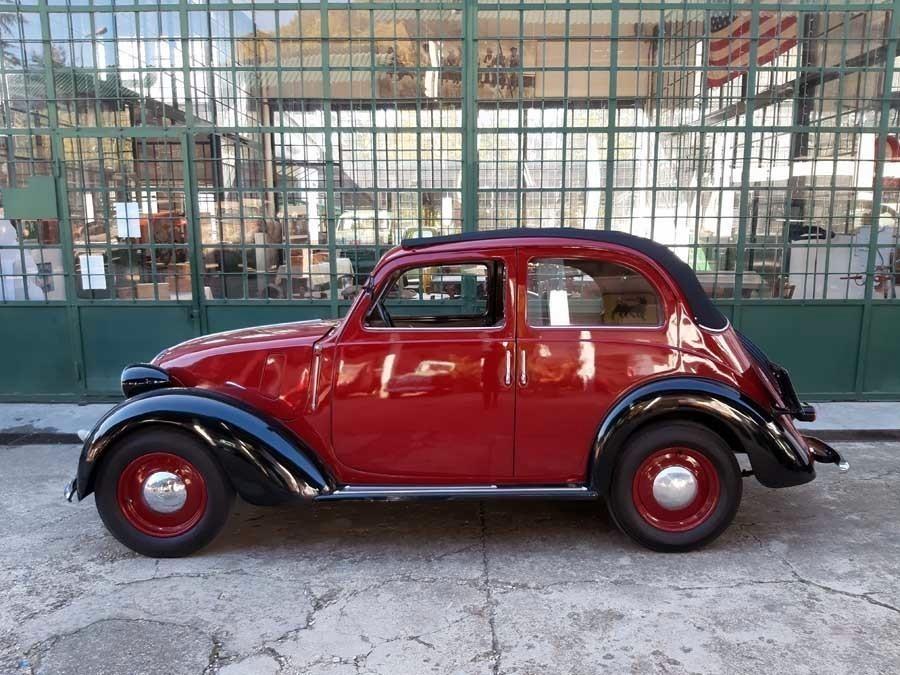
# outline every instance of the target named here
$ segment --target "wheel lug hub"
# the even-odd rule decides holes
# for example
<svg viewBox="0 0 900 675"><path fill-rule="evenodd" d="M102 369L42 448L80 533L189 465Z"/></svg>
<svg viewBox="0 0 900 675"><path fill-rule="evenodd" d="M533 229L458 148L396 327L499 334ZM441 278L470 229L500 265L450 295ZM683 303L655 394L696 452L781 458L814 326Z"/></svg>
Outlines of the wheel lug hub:
<svg viewBox="0 0 900 675"><path fill-rule="evenodd" d="M683 509L693 502L698 492L698 485L696 477L686 466L674 465L662 469L653 480L652 489L653 498L663 509L674 510Z"/></svg>
<svg viewBox="0 0 900 675"><path fill-rule="evenodd" d="M148 508L158 513L173 513L179 511L184 505L187 499L187 486L183 479L176 474L166 471L156 471L149 475L142 484L141 493L143 500Z"/></svg>

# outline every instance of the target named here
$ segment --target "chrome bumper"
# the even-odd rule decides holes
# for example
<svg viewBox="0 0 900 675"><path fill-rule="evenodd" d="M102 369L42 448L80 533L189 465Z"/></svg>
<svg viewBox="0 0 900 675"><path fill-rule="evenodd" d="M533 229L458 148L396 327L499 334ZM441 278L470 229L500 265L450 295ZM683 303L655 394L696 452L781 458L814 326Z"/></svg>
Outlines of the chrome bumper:
<svg viewBox="0 0 900 675"><path fill-rule="evenodd" d="M67 501L71 503L76 495L76 487L77 479L73 478L72 480L67 483L64 488L64 495Z"/></svg>
<svg viewBox="0 0 900 675"><path fill-rule="evenodd" d="M809 448L813 456L814 460L818 463L826 463L835 464L840 472L847 472L850 468L850 463L835 449L823 441L813 436L804 436L803 437Z"/></svg>

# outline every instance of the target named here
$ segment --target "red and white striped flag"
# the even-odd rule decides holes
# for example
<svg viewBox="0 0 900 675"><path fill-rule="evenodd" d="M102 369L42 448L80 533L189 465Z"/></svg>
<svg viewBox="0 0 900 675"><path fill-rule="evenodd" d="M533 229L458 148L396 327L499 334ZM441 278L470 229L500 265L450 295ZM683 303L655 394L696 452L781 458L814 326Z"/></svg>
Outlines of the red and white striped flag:
<svg viewBox="0 0 900 675"><path fill-rule="evenodd" d="M730 13L726 12L713 12L710 16L710 35L708 45L708 70L706 76L706 83L709 88L719 87L747 72L750 61L751 33L751 12ZM759 66L767 63L796 46L798 41L798 23L796 14L779 14L762 12L759 16L759 37L756 62Z"/></svg>

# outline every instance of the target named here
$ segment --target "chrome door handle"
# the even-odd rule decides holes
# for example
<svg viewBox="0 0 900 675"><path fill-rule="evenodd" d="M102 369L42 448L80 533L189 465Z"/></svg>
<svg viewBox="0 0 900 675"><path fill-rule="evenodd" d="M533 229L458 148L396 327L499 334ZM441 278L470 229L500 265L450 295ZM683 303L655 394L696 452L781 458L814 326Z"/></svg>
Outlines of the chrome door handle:
<svg viewBox="0 0 900 675"><path fill-rule="evenodd" d="M508 348L507 347L505 357L505 369L504 384L509 387L512 383L512 349Z"/></svg>
<svg viewBox="0 0 900 675"><path fill-rule="evenodd" d="M521 351L520 372L519 381L522 386L527 385L527 375L526 356L526 352L524 349Z"/></svg>

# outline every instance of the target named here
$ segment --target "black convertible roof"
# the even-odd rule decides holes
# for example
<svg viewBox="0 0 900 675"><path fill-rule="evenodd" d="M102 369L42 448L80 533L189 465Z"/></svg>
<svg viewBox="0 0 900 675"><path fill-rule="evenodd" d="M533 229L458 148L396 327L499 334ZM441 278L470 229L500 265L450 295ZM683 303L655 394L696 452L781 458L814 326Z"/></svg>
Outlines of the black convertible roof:
<svg viewBox="0 0 900 675"><path fill-rule="evenodd" d="M414 250L446 244L512 238L523 239L541 237L559 238L573 240L584 240L617 245L633 249L645 255L665 269L680 287L698 324L707 328L717 330L725 328L729 321L712 302L703 290L692 268L663 245L648 239L622 232L612 231L583 230L571 228L515 228L489 231L469 232L460 234L431 237L403 239L402 248Z"/></svg>

